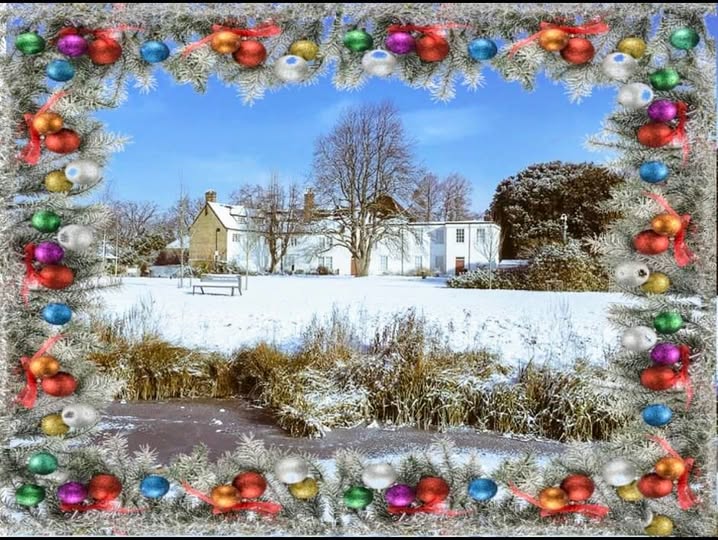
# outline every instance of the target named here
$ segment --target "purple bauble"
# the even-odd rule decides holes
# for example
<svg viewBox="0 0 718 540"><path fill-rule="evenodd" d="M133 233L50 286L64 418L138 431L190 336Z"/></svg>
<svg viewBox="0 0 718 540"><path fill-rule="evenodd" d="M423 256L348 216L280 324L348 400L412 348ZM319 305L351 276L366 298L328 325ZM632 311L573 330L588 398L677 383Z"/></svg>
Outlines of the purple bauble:
<svg viewBox="0 0 718 540"><path fill-rule="evenodd" d="M648 115L651 120L658 122L668 122L674 119L677 114L677 108L675 102L665 99L660 99L651 103L647 110Z"/></svg>
<svg viewBox="0 0 718 540"><path fill-rule="evenodd" d="M674 364L680 361L681 354L680 349L677 345L670 343L660 343L653 348L650 354L651 359L654 363L666 365Z"/></svg>
<svg viewBox="0 0 718 540"><path fill-rule="evenodd" d="M398 484L389 488L385 493L385 499L388 505L392 506L405 507L409 506L415 499L415 490L411 486L404 484Z"/></svg>
<svg viewBox="0 0 718 540"><path fill-rule="evenodd" d="M83 502L89 496L86 487L82 484L78 482L68 482L58 487L57 494L58 499L61 503L68 504L78 504Z"/></svg>
<svg viewBox="0 0 718 540"><path fill-rule="evenodd" d="M395 32L388 35L386 39L385 44L388 50L395 54L402 55L415 51L415 41L412 35L406 32Z"/></svg>
<svg viewBox="0 0 718 540"><path fill-rule="evenodd" d="M66 56L71 57L78 57L87 53L88 47L87 41L81 36L74 34L70 34L61 37L56 44L59 51Z"/></svg>
<svg viewBox="0 0 718 540"><path fill-rule="evenodd" d="M64 255L64 250L60 245L54 242L42 242L35 247L34 256L37 261L44 264L56 264L60 262Z"/></svg>

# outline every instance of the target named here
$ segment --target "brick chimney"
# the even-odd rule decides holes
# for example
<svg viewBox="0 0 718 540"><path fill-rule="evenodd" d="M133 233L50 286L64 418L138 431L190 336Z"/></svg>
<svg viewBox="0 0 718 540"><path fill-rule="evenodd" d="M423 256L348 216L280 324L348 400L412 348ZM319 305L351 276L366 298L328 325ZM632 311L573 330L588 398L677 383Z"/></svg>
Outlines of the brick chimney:
<svg viewBox="0 0 718 540"><path fill-rule="evenodd" d="M213 190L209 190L205 192L205 201L208 202L216 202L216 191Z"/></svg>
<svg viewBox="0 0 718 540"><path fill-rule="evenodd" d="M312 218L315 208L315 199L313 190L310 188L305 191L304 195L304 199L303 218L306 222Z"/></svg>

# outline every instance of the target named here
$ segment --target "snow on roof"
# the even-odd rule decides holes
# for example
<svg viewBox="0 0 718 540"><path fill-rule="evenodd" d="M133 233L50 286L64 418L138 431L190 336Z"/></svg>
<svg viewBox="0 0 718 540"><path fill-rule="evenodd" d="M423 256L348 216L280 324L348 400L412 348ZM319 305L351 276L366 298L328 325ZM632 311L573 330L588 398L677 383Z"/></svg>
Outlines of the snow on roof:
<svg viewBox="0 0 718 540"><path fill-rule="evenodd" d="M184 247L188 247L190 242L190 236L184 236L182 240L184 241L180 242L180 239L177 239L165 246L165 249L180 249Z"/></svg>
<svg viewBox="0 0 718 540"><path fill-rule="evenodd" d="M239 230L239 224L235 216L243 215L243 207L241 206L227 205L214 202L209 202L207 203L216 215L222 224L226 229Z"/></svg>

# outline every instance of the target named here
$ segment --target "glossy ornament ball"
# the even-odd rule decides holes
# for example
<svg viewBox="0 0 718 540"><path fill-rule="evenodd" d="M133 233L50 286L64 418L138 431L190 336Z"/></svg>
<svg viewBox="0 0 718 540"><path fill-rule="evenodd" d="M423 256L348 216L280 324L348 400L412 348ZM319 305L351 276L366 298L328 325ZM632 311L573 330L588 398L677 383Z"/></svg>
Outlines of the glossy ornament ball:
<svg viewBox="0 0 718 540"><path fill-rule="evenodd" d="M72 188L72 183L68 181L63 171L52 171L46 175L44 181L46 189L50 192L57 193L70 191Z"/></svg>
<svg viewBox="0 0 718 540"><path fill-rule="evenodd" d="M651 74L649 78L651 84L655 90L664 91L671 90L680 84L681 80L679 73L674 68L663 68Z"/></svg>
<svg viewBox="0 0 718 540"><path fill-rule="evenodd" d="M83 251L90 247L94 239L93 229L87 226L72 224L61 228L58 232L57 239L59 243L64 249L74 251Z"/></svg>
<svg viewBox="0 0 718 540"><path fill-rule="evenodd" d="M641 164L639 171L640 179L646 182L653 184L665 181L668 177L670 173L668 166L664 162L658 161L649 161Z"/></svg>
<svg viewBox="0 0 718 540"><path fill-rule="evenodd" d="M165 496L169 492L170 484L166 478L158 475L149 475L144 477L140 483L140 492L144 497L152 499L159 499Z"/></svg>
<svg viewBox="0 0 718 540"><path fill-rule="evenodd" d="M44 140L45 146L49 151L60 154L68 154L74 152L79 148L81 141L79 135L75 132L67 128L63 128L57 132L47 135Z"/></svg>
<svg viewBox="0 0 718 540"><path fill-rule="evenodd" d="M440 62L448 56L449 52L449 42L443 37L436 34L427 34L420 37L416 40L416 52L420 59L425 62Z"/></svg>
<svg viewBox="0 0 718 540"><path fill-rule="evenodd" d="M471 58L476 61L480 61L489 60L496 56L498 49L496 43L489 39L481 38L477 38L468 43L468 53Z"/></svg>
<svg viewBox="0 0 718 540"><path fill-rule="evenodd" d="M88 50L88 54L93 63L97 65L110 65L119 60L122 54L122 49L119 43L113 39L104 37L98 37L89 44Z"/></svg>
<svg viewBox="0 0 718 540"><path fill-rule="evenodd" d="M364 510L373 500L373 492L368 488L361 486L353 486L346 490L343 495L343 499L344 503L348 508L356 510Z"/></svg>
<svg viewBox="0 0 718 540"><path fill-rule="evenodd" d="M662 404L653 404L645 407L642 412L642 417L645 423L653 427L662 427L667 425L671 422L673 413L669 406Z"/></svg>
<svg viewBox="0 0 718 540"><path fill-rule="evenodd" d="M656 463L655 468L656 473L658 476L672 480L677 480L685 473L686 469L684 461L679 458L669 456L662 458Z"/></svg>
<svg viewBox="0 0 718 540"><path fill-rule="evenodd" d="M297 55L286 55L277 59L274 65L274 73L279 79L285 82L296 83L304 80L307 76L309 72L309 66L306 60Z"/></svg>
<svg viewBox="0 0 718 540"><path fill-rule="evenodd" d="M48 323L54 325L63 325L70 321L72 316L72 310L67 304L61 303L48 303L43 309L41 313L42 318Z"/></svg>
<svg viewBox="0 0 718 540"><path fill-rule="evenodd" d="M143 60L149 63L158 63L164 61L169 57L170 53L169 47L164 42L155 40L147 41L140 46L140 55Z"/></svg>
<svg viewBox="0 0 718 540"><path fill-rule="evenodd" d="M591 61L594 57L595 53L595 49L591 41L585 38L577 37L569 39L565 47L561 49L560 54L563 59L569 63L577 65L585 64Z"/></svg>
<svg viewBox="0 0 718 540"><path fill-rule="evenodd" d="M61 415L64 423L68 425L71 428L78 430L88 428L94 426L100 419L100 414L95 408L87 404L77 403L63 408Z"/></svg>
<svg viewBox="0 0 718 540"><path fill-rule="evenodd" d="M423 477L419 482L416 489L416 497L422 502L426 504L431 504L440 502L445 500L449 497L450 490L449 486L445 480L439 477Z"/></svg>
<svg viewBox="0 0 718 540"><path fill-rule="evenodd" d="M566 493L563 489L555 487L548 487L541 491L538 496L538 500L541 507L548 510L557 510L568 505L569 501L568 495Z"/></svg>
<svg viewBox="0 0 718 540"><path fill-rule="evenodd" d="M35 260L44 264L55 264L60 262L64 255L64 250L60 245L54 242L42 242L35 247L34 254Z"/></svg>
<svg viewBox="0 0 718 540"><path fill-rule="evenodd" d="M647 47L646 43L643 39L636 37L627 37L620 41L617 47L618 51L629 55L637 59L642 57L645 53Z"/></svg>
<svg viewBox="0 0 718 540"><path fill-rule="evenodd" d="M62 371L50 377L43 378L41 385L44 392L49 395L56 397L65 397L70 395L77 389L77 380L70 374Z"/></svg>
<svg viewBox="0 0 718 540"><path fill-rule="evenodd" d="M264 493L266 491L267 485L265 478L260 473L252 471L247 471L239 474L234 478L232 484L237 490L239 498L244 499L255 499L261 497Z"/></svg>
<svg viewBox="0 0 718 540"><path fill-rule="evenodd" d="M288 457L281 459L275 464L274 473L278 480L286 484L294 484L300 482L309 476L309 467L307 462L301 457Z"/></svg>
<svg viewBox="0 0 718 540"><path fill-rule="evenodd" d="M45 48L45 40L38 34L34 32L23 32L18 35L15 40L15 46L22 54L29 55L37 54L43 52Z"/></svg>
<svg viewBox="0 0 718 540"><path fill-rule="evenodd" d="M80 504L88 498L87 488L82 483L76 482L68 482L58 487L57 496L60 503L67 504Z"/></svg>
<svg viewBox="0 0 718 540"><path fill-rule="evenodd" d="M616 52L606 56L602 63L602 71L609 79L622 81L630 78L635 72L638 66L637 61L630 55L620 52Z"/></svg>
<svg viewBox="0 0 718 540"><path fill-rule="evenodd" d="M61 219L55 212L47 210L49 211L39 211L33 214L31 221L31 225L40 232L45 233L51 233L56 231L60 227Z"/></svg>
<svg viewBox="0 0 718 540"><path fill-rule="evenodd" d="M298 56L307 61L312 61L316 59L319 52L319 48L318 44L310 40L303 39L295 42L290 46L289 51L290 55Z"/></svg>
<svg viewBox="0 0 718 540"><path fill-rule="evenodd" d="M313 498L319 493L319 487L317 481L312 478L305 478L304 480L289 485L288 488L291 494L296 498L300 500L308 500Z"/></svg>
<svg viewBox="0 0 718 540"><path fill-rule="evenodd" d="M669 479L661 477L653 472L640 478L637 483L637 488L645 498L661 498L670 494L673 490L673 481Z"/></svg>
<svg viewBox="0 0 718 540"><path fill-rule="evenodd" d="M399 55L404 55L415 51L416 47L415 40L411 33L405 32L395 32L388 35L385 41L386 48L393 53Z"/></svg>
<svg viewBox="0 0 718 540"><path fill-rule="evenodd" d="M383 77L391 75L395 70L397 63L396 57L386 51L377 49L375 50L366 52L362 58L362 66L367 73L371 75Z"/></svg>
<svg viewBox="0 0 718 540"><path fill-rule="evenodd" d="M674 140L675 133L672 127L664 123L651 122L640 127L637 132L637 141L647 147L658 148L669 144Z"/></svg>
<svg viewBox="0 0 718 540"><path fill-rule="evenodd" d="M65 177L75 186L85 186L94 184L100 179L102 172L101 168L96 162L85 159L74 160L67 164L64 170Z"/></svg>
<svg viewBox="0 0 718 540"><path fill-rule="evenodd" d="M647 110L647 113L650 119L657 122L669 122L675 119L678 113L678 109L674 101L665 99L660 99L651 103Z"/></svg>
<svg viewBox="0 0 718 540"><path fill-rule="evenodd" d="M88 43L85 38L77 34L66 34L58 39L57 45L58 51L64 55L72 58L79 57L87 53L88 49Z"/></svg>
<svg viewBox="0 0 718 540"><path fill-rule="evenodd" d="M346 33L343 39L344 45L353 52L365 52L373 47L373 40L372 36L362 29L355 29Z"/></svg>
<svg viewBox="0 0 718 540"><path fill-rule="evenodd" d="M30 456L27 465L28 470L33 474L44 475L50 474L56 471L58 467L58 460L54 455L48 452L37 452Z"/></svg>
<svg viewBox="0 0 718 540"><path fill-rule="evenodd" d="M33 118L32 125L35 130L41 135L45 135L59 132L63 127L63 119L59 114L51 112L46 112L37 115Z"/></svg>
<svg viewBox="0 0 718 540"><path fill-rule="evenodd" d="M674 526L672 520L668 517L664 515L655 515L649 524L644 529L647 535L652 536L671 536L673 532Z"/></svg>
<svg viewBox="0 0 718 540"><path fill-rule="evenodd" d="M633 464L624 458L614 458L603 466L602 473L603 479L610 485L616 487L626 486L635 480L638 475L636 468Z"/></svg>
<svg viewBox="0 0 718 540"><path fill-rule="evenodd" d="M629 83L624 85L619 89L617 100L623 107L634 110L648 106L653 101L654 93L650 86L643 83Z"/></svg>
<svg viewBox="0 0 718 540"><path fill-rule="evenodd" d="M59 372L60 364L58 360L51 356L46 355L31 359L28 365L28 368L33 375L37 378L51 377Z"/></svg>
<svg viewBox="0 0 718 540"><path fill-rule="evenodd" d="M397 476L397 472L391 464L387 463L379 463L375 464L370 464L365 467L362 474L362 480L364 485L372 489L380 490L388 488L396 482Z"/></svg>
<svg viewBox="0 0 718 540"><path fill-rule="evenodd" d="M633 482L617 488L617 495L623 500L629 502L636 502L642 500L643 496L637 487L637 482L633 480Z"/></svg>
<svg viewBox="0 0 718 540"><path fill-rule="evenodd" d="M74 274L72 270L66 266L53 264L45 266L36 273L38 282L41 285L47 288L55 290L61 290L73 284L74 280Z"/></svg>
<svg viewBox="0 0 718 540"><path fill-rule="evenodd" d="M640 253L644 255L656 255L664 252L670 248L670 240L668 237L658 234L651 230L644 230L633 237L633 247Z"/></svg>
<svg viewBox="0 0 718 540"><path fill-rule="evenodd" d="M240 36L229 31L220 31L213 35L210 43L211 49L220 54L232 54L239 48L241 39Z"/></svg>
<svg viewBox="0 0 718 540"><path fill-rule="evenodd" d="M650 349L657 343L657 336L653 329L643 326L638 326L627 329L622 336L621 343L623 347L632 352L642 352Z"/></svg>
<svg viewBox="0 0 718 540"><path fill-rule="evenodd" d="M539 46L545 50L555 52L562 50L568 44L570 37L567 33L559 29L548 29L542 31L539 36L538 41Z"/></svg>
<svg viewBox="0 0 718 540"><path fill-rule="evenodd" d="M259 66L263 63L267 56L267 52L265 47L260 41L248 39L241 41L239 46L233 54L234 60L243 67L252 68Z"/></svg>
<svg viewBox="0 0 718 540"><path fill-rule="evenodd" d="M231 485L220 485L213 488L210 494L210 497L213 503L216 507L225 509L230 508L238 503L238 494L236 489Z"/></svg>
<svg viewBox="0 0 718 540"><path fill-rule="evenodd" d="M670 279L666 274L659 272L652 272L648 280L640 287L643 291L649 294L664 294L670 287L671 283Z"/></svg>
<svg viewBox="0 0 718 540"><path fill-rule="evenodd" d="M595 485L592 479L587 476L579 474L572 474L565 478L560 485L560 487L567 495L569 500L575 502L583 502L589 499L592 495L595 489Z"/></svg>
<svg viewBox="0 0 718 540"><path fill-rule="evenodd" d="M653 391L661 391L670 389L674 387L677 379L677 375L671 367L660 365L655 365L643 370L640 375L640 382L642 386Z"/></svg>
<svg viewBox="0 0 718 540"><path fill-rule="evenodd" d="M412 504L416 497L416 492L411 486L404 484L398 484L389 488L384 495L385 500L388 505L398 507L407 507Z"/></svg>
<svg viewBox="0 0 718 540"><path fill-rule="evenodd" d="M697 46L700 41L700 36L693 28L681 28L672 32L669 39L672 46L678 49L685 50L690 50Z"/></svg>
<svg viewBox="0 0 718 540"><path fill-rule="evenodd" d="M494 481L488 478L473 478L468 485L468 494L473 500L481 502L487 501L493 498L498 493L498 486Z"/></svg>
<svg viewBox="0 0 718 540"><path fill-rule="evenodd" d="M662 334L671 334L680 330L683 326L684 322L682 316L676 312L660 312L654 320L654 327L656 331Z"/></svg>
<svg viewBox="0 0 718 540"><path fill-rule="evenodd" d="M48 436L61 436L67 433L70 428L63 422L60 414L51 414L42 417L40 426L43 433Z"/></svg>
<svg viewBox="0 0 718 540"><path fill-rule="evenodd" d="M50 482L54 484L62 484L68 481L70 474L67 470L60 468L54 472L44 476L43 480Z"/></svg>
<svg viewBox="0 0 718 540"><path fill-rule="evenodd" d="M648 268L645 264L637 262L626 262L618 265L614 272L615 279L618 284L625 287L637 287L645 283L648 279L650 272Z"/></svg>
<svg viewBox="0 0 718 540"><path fill-rule="evenodd" d="M115 476L111 474L95 474L90 480L88 484L88 493L91 498L97 501L110 501L118 498L122 490L122 485L119 479Z"/></svg>
<svg viewBox="0 0 718 540"><path fill-rule="evenodd" d="M657 364L667 365L671 365L679 362L681 357L680 347L672 343L658 343L651 351L650 357L653 362Z"/></svg>
<svg viewBox="0 0 718 540"><path fill-rule="evenodd" d="M683 225L680 217L673 214L665 213L656 216L651 220L651 229L658 234L673 237L679 233L683 227Z"/></svg>
<svg viewBox="0 0 718 540"><path fill-rule="evenodd" d="M28 507L34 507L41 503L45 497L45 490L43 487L32 484L25 484L16 489L15 495L15 501L18 505Z"/></svg>

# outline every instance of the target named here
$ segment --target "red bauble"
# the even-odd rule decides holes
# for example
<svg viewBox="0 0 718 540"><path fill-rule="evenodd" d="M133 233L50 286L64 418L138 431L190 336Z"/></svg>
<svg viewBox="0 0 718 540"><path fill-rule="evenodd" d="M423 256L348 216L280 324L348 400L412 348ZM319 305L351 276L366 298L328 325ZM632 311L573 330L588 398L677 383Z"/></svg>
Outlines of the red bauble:
<svg viewBox="0 0 718 540"><path fill-rule="evenodd" d="M37 272L38 282L43 286L50 289L63 289L73 284L74 280L74 274L72 270L66 266L62 265L47 265Z"/></svg>
<svg viewBox="0 0 718 540"><path fill-rule="evenodd" d="M595 49L591 41L585 38L575 37L569 39L566 46L560 51L560 54L564 60L572 64L576 64L578 65L587 63L591 61L595 54Z"/></svg>
<svg viewBox="0 0 718 540"><path fill-rule="evenodd" d="M122 48L118 42L108 37L98 37L88 44L88 55L94 64L99 65L107 65L115 63L122 56Z"/></svg>
<svg viewBox="0 0 718 540"><path fill-rule="evenodd" d="M675 385L678 375L670 366L660 365L655 365L645 369L641 372L640 379L641 385L651 390L656 391L666 390L671 388Z"/></svg>
<svg viewBox="0 0 718 540"><path fill-rule="evenodd" d="M255 499L260 497L265 492L267 485L266 481L262 475L256 472L242 472L234 478L232 484L237 490L239 497L243 499Z"/></svg>
<svg viewBox="0 0 718 540"><path fill-rule="evenodd" d="M673 128L666 124L661 122L652 122L642 126L638 129L637 136L638 142L647 147L656 148L661 147L671 143L675 135Z"/></svg>
<svg viewBox="0 0 718 540"><path fill-rule="evenodd" d="M109 474L97 474L92 477L88 484L88 493L90 497L97 501L110 501L116 499L120 494L122 489L122 485L120 481L116 476Z"/></svg>
<svg viewBox="0 0 718 540"><path fill-rule="evenodd" d="M266 49L260 41L254 40L241 40L239 47L233 54L233 57L236 62L245 67L251 68L259 66L266 59L267 55Z"/></svg>
<svg viewBox="0 0 718 540"><path fill-rule="evenodd" d="M644 230L636 235L633 239L634 248L640 253L646 255L656 255L664 252L670 248L670 239L666 236L658 234L652 230Z"/></svg>
<svg viewBox="0 0 718 540"><path fill-rule="evenodd" d="M41 382L41 387L46 394L56 397L65 397L71 395L75 390L77 386L77 381L72 375L66 372L59 372L52 376L43 378Z"/></svg>
<svg viewBox="0 0 718 540"><path fill-rule="evenodd" d="M417 39L415 42L416 51L419 58L425 62L439 62L446 58L449 52L449 44L446 39L441 36L434 34L426 34Z"/></svg>
<svg viewBox="0 0 718 540"><path fill-rule="evenodd" d="M660 498L669 495L673 489L673 481L669 479L661 477L653 472L640 478L637 483L637 488L642 495L647 498Z"/></svg>
<svg viewBox="0 0 718 540"><path fill-rule="evenodd" d="M594 492L595 485L592 479L584 475L578 474L572 474L564 479L560 486L561 489L566 492L570 501L581 502L588 500Z"/></svg>
<svg viewBox="0 0 718 540"><path fill-rule="evenodd" d="M50 151L61 154L67 154L76 151L80 145L80 138L77 133L67 128L64 128L55 133L46 135L44 139L45 147Z"/></svg>
<svg viewBox="0 0 718 540"><path fill-rule="evenodd" d="M438 477L424 477L419 482L416 488L416 498L426 504L438 503L447 499L450 493L450 489L446 481Z"/></svg>

